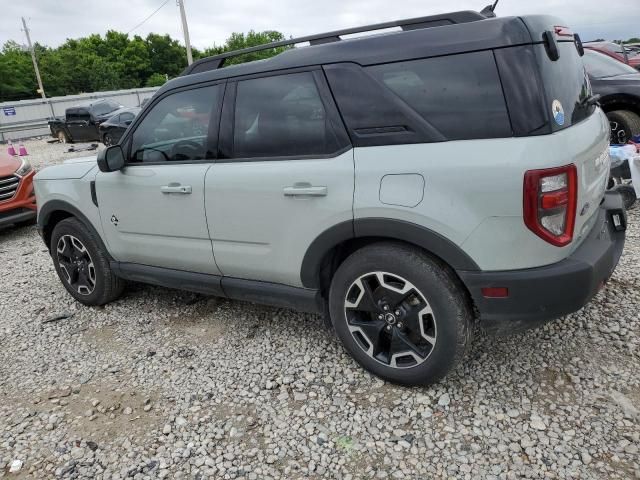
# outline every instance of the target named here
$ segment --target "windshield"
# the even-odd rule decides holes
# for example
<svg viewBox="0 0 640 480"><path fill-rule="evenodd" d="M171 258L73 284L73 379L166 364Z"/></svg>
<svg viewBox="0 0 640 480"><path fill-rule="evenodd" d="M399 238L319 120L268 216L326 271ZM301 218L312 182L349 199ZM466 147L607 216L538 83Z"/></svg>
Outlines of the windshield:
<svg viewBox="0 0 640 480"><path fill-rule="evenodd" d="M594 78L603 78L629 74L638 74L639 72L633 68L621 62L601 53L585 49L585 52L583 58L584 64L588 74Z"/></svg>
<svg viewBox="0 0 640 480"><path fill-rule="evenodd" d="M93 114L96 116L101 116L117 110L121 108L122 106L114 102L107 101L101 102L93 105Z"/></svg>

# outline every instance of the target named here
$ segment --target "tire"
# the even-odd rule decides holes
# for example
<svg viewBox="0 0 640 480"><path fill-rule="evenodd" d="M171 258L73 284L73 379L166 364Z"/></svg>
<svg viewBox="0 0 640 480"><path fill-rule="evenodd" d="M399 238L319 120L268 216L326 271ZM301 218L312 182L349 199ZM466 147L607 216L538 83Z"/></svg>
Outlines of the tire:
<svg viewBox="0 0 640 480"><path fill-rule="evenodd" d="M606 113L611 126L611 144L626 144L633 136L640 135L640 116L633 112L626 110L617 110Z"/></svg>
<svg viewBox="0 0 640 480"><path fill-rule="evenodd" d="M340 265L332 280L329 295L329 308L334 329L346 349L356 361L373 374L391 382L406 385L429 385L441 379L461 361L472 337L472 309L463 288L449 268L420 250L404 244L388 242L370 245L355 252Z"/></svg>
<svg viewBox="0 0 640 480"><path fill-rule="evenodd" d="M64 131L58 131L57 136L58 139L61 144L63 144L70 143L69 139Z"/></svg>
<svg viewBox="0 0 640 480"><path fill-rule="evenodd" d="M110 146L114 144L111 134L105 134L103 138L103 144L106 146Z"/></svg>
<svg viewBox="0 0 640 480"><path fill-rule="evenodd" d="M124 287L124 281L116 276L111 270L107 253L99 240L82 222L75 218L68 218L59 222L55 227L52 233L50 249L56 271L61 281L69 293L78 301L86 305L94 306L103 305L116 299L122 294Z"/></svg>

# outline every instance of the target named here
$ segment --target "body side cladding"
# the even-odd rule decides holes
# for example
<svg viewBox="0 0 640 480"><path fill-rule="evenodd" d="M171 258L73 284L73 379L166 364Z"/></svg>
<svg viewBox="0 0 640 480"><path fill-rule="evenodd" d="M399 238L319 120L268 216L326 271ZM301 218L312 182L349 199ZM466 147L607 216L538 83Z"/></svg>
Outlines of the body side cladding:
<svg viewBox="0 0 640 480"><path fill-rule="evenodd" d="M318 290L295 287L274 283L184 271L138 264L112 261L110 265L114 273L119 277L127 280L184 290L210 295L274 306L290 308L301 311L313 313L323 313L323 303Z"/></svg>
<svg viewBox="0 0 640 480"><path fill-rule="evenodd" d="M301 280L303 285L308 288L318 288L320 284L320 273L327 255L331 253L333 249L346 242L353 240L372 238L383 240L395 240L410 243L424 249L442 260L455 270L474 271L480 270L477 264L458 246L438 233L416 224L407 221L384 218L361 218L351 222L343 222L325 231L312 242L303 259L301 270Z"/></svg>
<svg viewBox="0 0 640 480"><path fill-rule="evenodd" d="M92 223L80 210L69 203L61 200L51 200L43 205L38 212L37 223L37 227L48 249L52 232L55 225L62 219L70 217L75 217L79 220L92 232L102 248L109 255L101 237Z"/></svg>

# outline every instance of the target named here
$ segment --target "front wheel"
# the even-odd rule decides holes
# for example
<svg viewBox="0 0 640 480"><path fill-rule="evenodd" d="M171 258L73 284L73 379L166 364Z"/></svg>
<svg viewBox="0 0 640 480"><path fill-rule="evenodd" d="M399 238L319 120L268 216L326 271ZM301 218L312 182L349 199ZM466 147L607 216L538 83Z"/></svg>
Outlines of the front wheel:
<svg viewBox="0 0 640 480"><path fill-rule="evenodd" d="M111 269L107 255L99 241L91 231L81 222L75 218L68 218L59 222L55 227L52 233L50 249L56 271L65 288L75 299L84 304L93 306L105 304L119 297L124 289L124 281L114 275Z"/></svg>
<svg viewBox="0 0 640 480"><path fill-rule="evenodd" d="M111 134L107 134L109 133L105 134L103 140L103 144L106 146L110 146L114 144L113 138L112 138Z"/></svg>
<svg viewBox="0 0 640 480"><path fill-rule="evenodd" d="M337 334L346 349L362 366L376 375L391 382L408 385L428 385L442 378L460 362L471 339L472 312L463 290L450 270L423 252L407 245L394 243L379 243L358 250L346 259L336 271L330 288L329 305L332 321Z"/></svg>

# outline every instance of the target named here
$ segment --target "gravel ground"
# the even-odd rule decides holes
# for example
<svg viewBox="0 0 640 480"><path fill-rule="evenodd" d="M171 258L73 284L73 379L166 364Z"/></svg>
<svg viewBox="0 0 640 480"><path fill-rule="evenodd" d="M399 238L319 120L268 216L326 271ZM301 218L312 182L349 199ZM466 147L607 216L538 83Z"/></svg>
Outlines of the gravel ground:
<svg viewBox="0 0 640 480"><path fill-rule="evenodd" d="M77 305L61 285L34 227L0 230L0 478L223 478L227 479L380 478L559 478L640 478L640 261L639 209L630 213L626 251L609 285L583 310L539 329L505 339L478 335L463 365L440 384L430 388L404 388L388 384L366 373L349 358L316 316L148 286L131 285L122 299L100 309ZM65 145L45 145L44 140L26 142L34 165L60 162Z"/></svg>

